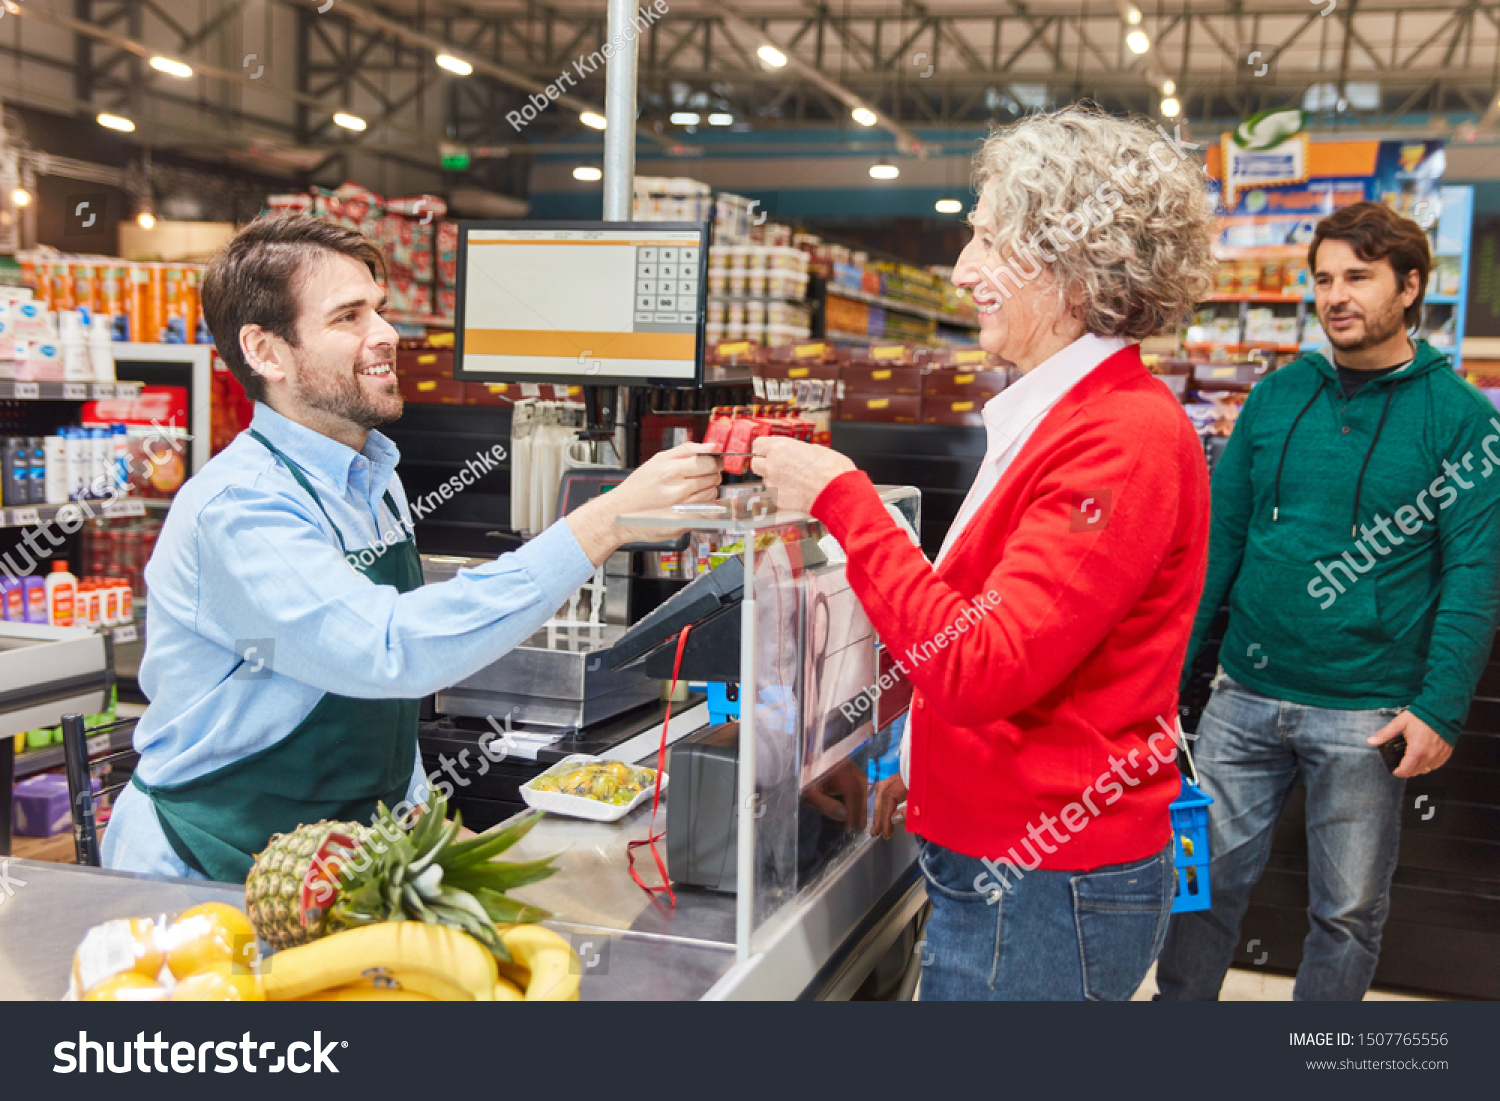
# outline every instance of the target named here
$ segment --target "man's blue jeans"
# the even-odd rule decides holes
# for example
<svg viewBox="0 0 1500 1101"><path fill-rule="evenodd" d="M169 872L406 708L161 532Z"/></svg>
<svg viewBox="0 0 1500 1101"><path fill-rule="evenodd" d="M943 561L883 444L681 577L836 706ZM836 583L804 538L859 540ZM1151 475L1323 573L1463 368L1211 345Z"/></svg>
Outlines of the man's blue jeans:
<svg viewBox="0 0 1500 1101"><path fill-rule="evenodd" d="M989 1000L1128 1000L1140 985L1163 943L1175 887L1172 846L1147 859L1080 872L1035 870L1024 872L1000 863L1007 882L999 883L984 862L923 840L919 859L932 908L921 949L922 975L920 995L922 1001Z"/></svg>
<svg viewBox="0 0 1500 1101"><path fill-rule="evenodd" d="M1215 800L1209 811L1211 910L1174 915L1156 972L1163 1000L1215 1000L1235 951L1249 896L1267 863L1275 827L1299 777L1306 787L1310 931L1304 945L1293 994L1296 1001L1361 1000L1376 968L1398 852L1404 781L1391 776L1379 752L1365 741L1398 714L1393 710L1342 711L1300 705L1261 695L1224 675L1205 710L1192 748L1202 787Z"/></svg>

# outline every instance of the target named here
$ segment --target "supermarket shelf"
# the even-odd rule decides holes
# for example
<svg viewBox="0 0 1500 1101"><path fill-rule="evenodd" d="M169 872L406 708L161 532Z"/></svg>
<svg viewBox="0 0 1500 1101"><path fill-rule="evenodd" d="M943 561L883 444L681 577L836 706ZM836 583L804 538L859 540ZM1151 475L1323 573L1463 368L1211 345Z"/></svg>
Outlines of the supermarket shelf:
<svg viewBox="0 0 1500 1101"><path fill-rule="evenodd" d="M824 339L842 342L864 343L885 342L907 344L936 349L952 347L950 343L939 340L918 339L893 335L874 335L866 333L859 334L838 330L826 330Z"/></svg>
<svg viewBox="0 0 1500 1101"><path fill-rule="evenodd" d="M728 385L746 383L750 383L752 375L751 370L748 366L740 367L718 367L710 366L705 368L705 383L709 385Z"/></svg>
<svg viewBox="0 0 1500 1101"><path fill-rule="evenodd" d="M62 767L65 763L63 747L60 743L21 752L14 758L14 776L18 780L28 776ZM131 747L135 726L128 726L88 738L88 749L91 757Z"/></svg>
<svg viewBox="0 0 1500 1101"><path fill-rule="evenodd" d="M139 396L142 384L134 382L100 383L62 382L32 382L0 380L0 400L72 400L77 401L107 399L133 399Z"/></svg>
<svg viewBox="0 0 1500 1101"><path fill-rule="evenodd" d="M1249 353L1253 351L1285 353L1296 352L1302 349L1296 344L1280 344L1256 341L1245 341L1243 342L1223 342L1185 343L1183 347L1186 352L1206 351L1210 352L1217 351L1239 354ZM1312 345L1317 347L1322 345Z"/></svg>
<svg viewBox="0 0 1500 1101"><path fill-rule="evenodd" d="M788 294L782 294L774 295L770 294L754 295L748 294L738 295L722 293L709 292L708 297L709 301L723 302L727 304L755 302L788 302L796 304L806 304L808 300L805 293L796 295Z"/></svg>
<svg viewBox="0 0 1500 1101"><path fill-rule="evenodd" d="M1266 304L1294 304L1311 299L1298 294L1289 295L1274 293L1218 293L1207 296L1203 301L1210 302L1244 302Z"/></svg>
<svg viewBox="0 0 1500 1101"><path fill-rule="evenodd" d="M9 507L0 509L0 528L26 527L55 520L59 515L70 511L81 520L87 518L87 514L78 503L69 502L54 504L44 504L26 507ZM170 505L170 501L157 502L138 498L127 498L110 501L91 501L87 505L94 515L109 518L137 517L146 515L147 508L163 508Z"/></svg>
<svg viewBox="0 0 1500 1101"><path fill-rule="evenodd" d="M871 304L925 318L939 321L949 325L972 329L979 328L977 318L973 321L962 320L940 310L929 307L872 294L830 282L827 286L826 293L830 296Z"/></svg>

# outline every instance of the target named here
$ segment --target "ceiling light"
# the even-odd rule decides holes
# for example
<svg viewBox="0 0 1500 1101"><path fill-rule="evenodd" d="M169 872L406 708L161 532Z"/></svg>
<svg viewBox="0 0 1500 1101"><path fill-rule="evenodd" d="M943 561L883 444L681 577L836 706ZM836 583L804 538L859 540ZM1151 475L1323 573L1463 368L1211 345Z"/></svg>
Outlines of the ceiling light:
<svg viewBox="0 0 1500 1101"><path fill-rule="evenodd" d="M156 224L156 219L154 215L149 212L143 211L137 215L137 223L143 229L149 230L154 228Z"/></svg>
<svg viewBox="0 0 1500 1101"><path fill-rule="evenodd" d="M963 210L963 205L961 201L954 199L941 199L936 202L935 208L937 212L945 214L954 214L959 213Z"/></svg>
<svg viewBox="0 0 1500 1101"><path fill-rule="evenodd" d="M1126 22L1132 26L1141 24L1142 19L1142 14L1138 8L1131 6L1126 13Z"/></svg>
<svg viewBox="0 0 1500 1101"><path fill-rule="evenodd" d="M574 179L585 182L599 182L602 178L602 172L599 168L591 166L578 166L573 171L573 175Z"/></svg>
<svg viewBox="0 0 1500 1101"><path fill-rule="evenodd" d="M161 56L153 56L149 62L152 68L179 79L187 79L193 77L193 69L185 63Z"/></svg>
<svg viewBox="0 0 1500 1101"><path fill-rule="evenodd" d="M355 131L362 131L366 129L367 123L362 117L342 112L333 114L333 122L341 127Z"/></svg>
<svg viewBox="0 0 1500 1101"><path fill-rule="evenodd" d="M1164 96L1171 96L1175 94L1176 88L1175 81L1168 79L1163 82L1161 89Z"/></svg>
<svg viewBox="0 0 1500 1101"><path fill-rule="evenodd" d="M1137 30L1129 33L1126 37L1126 46L1135 54L1143 54L1150 49L1150 40L1145 32Z"/></svg>
<svg viewBox="0 0 1500 1101"><path fill-rule="evenodd" d="M899 168L894 165L883 163L878 163L870 167L869 174L872 178L882 180L888 180L898 178L899 174Z"/></svg>
<svg viewBox="0 0 1500 1101"><path fill-rule="evenodd" d="M1178 99L1168 96L1161 101L1160 108L1162 115L1168 118L1176 118L1180 112L1180 105Z"/></svg>
<svg viewBox="0 0 1500 1101"><path fill-rule="evenodd" d="M853 120L866 127L871 127L877 124L878 120L878 116L868 108L863 106L858 106L851 112Z"/></svg>
<svg viewBox="0 0 1500 1101"><path fill-rule="evenodd" d="M712 113L708 115L707 121L710 125L717 126L728 126L733 124L734 119L732 114L726 113Z"/></svg>
<svg viewBox="0 0 1500 1101"><path fill-rule="evenodd" d="M18 207L28 206L32 198L30 192L23 188L15 188L11 194L11 198L14 205Z"/></svg>
<svg viewBox="0 0 1500 1101"><path fill-rule="evenodd" d="M583 111L579 117L581 122L585 125L598 130L604 130L607 125L607 120L603 115L590 111Z"/></svg>
<svg viewBox="0 0 1500 1101"><path fill-rule="evenodd" d="M123 132L133 132L136 128L134 122L127 118L106 113L100 113L96 120L101 126Z"/></svg>
<svg viewBox="0 0 1500 1101"><path fill-rule="evenodd" d="M758 48L757 53L764 64L772 68L780 68L786 66L787 58L785 54L774 46L767 44Z"/></svg>
<svg viewBox="0 0 1500 1101"><path fill-rule="evenodd" d="M473 72L473 66L469 62L449 54L438 54L435 59L438 66L450 72L460 76L470 76Z"/></svg>
<svg viewBox="0 0 1500 1101"><path fill-rule="evenodd" d="M694 112L673 112L670 116L670 122L675 125L690 126L695 126L699 124L700 120L700 116Z"/></svg>

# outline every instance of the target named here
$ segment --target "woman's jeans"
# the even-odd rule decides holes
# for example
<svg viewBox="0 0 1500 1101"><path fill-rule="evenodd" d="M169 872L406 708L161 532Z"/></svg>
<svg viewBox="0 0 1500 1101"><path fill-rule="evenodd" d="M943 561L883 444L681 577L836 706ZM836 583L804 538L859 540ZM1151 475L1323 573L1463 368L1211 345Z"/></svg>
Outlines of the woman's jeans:
<svg viewBox="0 0 1500 1101"><path fill-rule="evenodd" d="M997 865L1007 878L1002 884L981 861L923 840L919 858L932 908L922 947L921 1000L1128 1000L1136 992L1161 948L1174 895L1175 880L1172 845L1150 858L1081 872L1036 870L1023 873L1006 864Z"/></svg>
<svg viewBox="0 0 1500 1101"><path fill-rule="evenodd" d="M1296 704L1261 695L1226 676L1220 680L1203 715L1193 749L1202 788L1215 800L1209 811L1211 909L1174 916L1155 978L1164 1000L1215 1000L1236 950L1241 922L1252 890L1265 868L1277 823L1299 777L1306 787L1310 932L1305 941L1292 997L1298 1001L1361 1000L1372 979L1389 906L1390 884L1397 860L1404 781L1391 776L1378 750L1365 741L1396 717L1396 710L1332 710Z"/></svg>

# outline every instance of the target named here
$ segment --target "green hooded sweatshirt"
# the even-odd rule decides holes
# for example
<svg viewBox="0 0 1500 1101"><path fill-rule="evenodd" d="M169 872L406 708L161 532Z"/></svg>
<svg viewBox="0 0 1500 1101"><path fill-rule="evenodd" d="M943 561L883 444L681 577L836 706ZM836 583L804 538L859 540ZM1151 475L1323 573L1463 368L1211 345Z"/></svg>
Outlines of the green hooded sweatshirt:
<svg viewBox="0 0 1500 1101"><path fill-rule="evenodd" d="M1188 668L1226 594L1231 614L1219 661L1232 678L1267 696L1328 709L1408 708L1450 743L1455 742L1492 643L1500 600L1500 418L1489 399L1454 372L1447 357L1418 341L1414 360L1401 370L1370 381L1348 400L1328 358L1313 352L1274 372L1252 390L1213 474L1210 553L1206 582L1188 651Z"/></svg>

